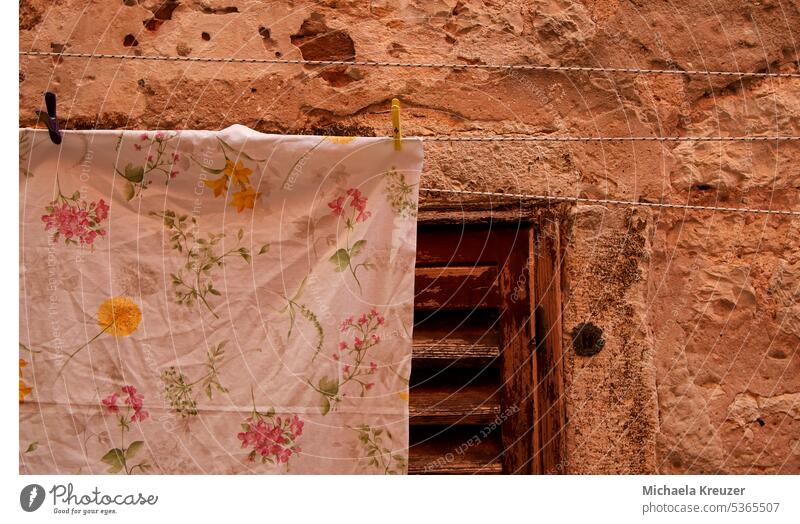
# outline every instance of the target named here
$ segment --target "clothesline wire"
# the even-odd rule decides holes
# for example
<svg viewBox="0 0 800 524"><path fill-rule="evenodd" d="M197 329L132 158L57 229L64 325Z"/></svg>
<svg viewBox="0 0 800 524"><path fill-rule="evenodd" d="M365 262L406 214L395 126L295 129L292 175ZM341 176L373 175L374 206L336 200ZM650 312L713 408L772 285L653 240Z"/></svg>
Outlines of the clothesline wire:
<svg viewBox="0 0 800 524"><path fill-rule="evenodd" d="M396 62L363 62L246 58L184 57L178 56L111 54L42 52L38 51L20 51L20 55L33 56L70 57L81 58L101 58L141 60L213 62L286 64L321 65L360 65L402 67L462 67L471 68L524 69L583 70L619 72L645 72L650 73L663 72L673 74L693 74L697 73L742 75L747 76L778 76L787 74L769 73L741 73L714 71L690 71L654 70L619 68L577 68L565 66L500 65L482 64L419 64ZM683 136L604 136L593 137L544 135L527 136L450 136L416 137L428 142L632 142L636 141L653 142L758 142L781 141L800 141L800 136L705 136L701 137ZM800 77L800 73L788 75Z"/></svg>
<svg viewBox="0 0 800 524"><path fill-rule="evenodd" d="M419 187L420 191L431 193L477 196L483 197L541 201L559 203L581 203L607 205L635 206L655 208L678 209L690 211L706 211L732 213L790 216L800 216L800 211L734 207L708 206L658 202L632 201L612 199L599 199L584 197L514 193L462 190Z"/></svg>
<svg viewBox="0 0 800 524"><path fill-rule="evenodd" d="M67 52L20 51L19 54L25 56L47 56L61 58L118 59L129 60L220 63L323 66L334 66L338 65L368 67L451 69L468 69L526 71L542 71L645 74L688 75L740 77L800 78L800 73L719 71L711 70L688 70L612 67L570 66L525 64L496 64L492 63L472 64L440 63L423 63L380 61L318 60L270 58L201 57L158 55L145 55Z"/></svg>
<svg viewBox="0 0 800 524"><path fill-rule="evenodd" d="M579 203L604 205L637 206L655 208L677 209L691 211L705 211L733 213L791 216L800 216L800 211L790 210L777 210L753 208L711 206L657 202L632 201L609 199L599 199L584 197L508 193L447 189L429 188L419 187L420 191L435 193L503 198L552 202L557 203Z"/></svg>
<svg viewBox="0 0 800 524"><path fill-rule="evenodd" d="M697 70L679 70L540 65L524 64L460 64L325 60L307 60L291 59L192 57L153 55L145 55L20 51L21 56L46 56L60 58L114 59L224 63L250 63L255 64L327 66L334 65L373 67L441 68L466 69L544 71L687 75L729 76L746 77L773 77L800 78L800 73L776 73ZM539 195L426 188L420 187L420 191L435 193L560 202L585 203L605 205L617 205L718 212L795 216L800 216L800 211L744 208L649 202L548 195ZM795 141L800 139L796 136L666 137L573 137L561 136L488 137L421 137L426 141L453 142L508 142L653 141L671 142L684 141L706 142L717 141Z"/></svg>
<svg viewBox="0 0 800 524"><path fill-rule="evenodd" d="M756 135L750 136L618 136L596 137L535 135L527 136L501 136L497 137L477 136L435 136L429 137L425 136L415 137L427 142L628 142L639 141L662 142L757 142L780 141L800 141L800 136L787 135L783 136L760 136Z"/></svg>

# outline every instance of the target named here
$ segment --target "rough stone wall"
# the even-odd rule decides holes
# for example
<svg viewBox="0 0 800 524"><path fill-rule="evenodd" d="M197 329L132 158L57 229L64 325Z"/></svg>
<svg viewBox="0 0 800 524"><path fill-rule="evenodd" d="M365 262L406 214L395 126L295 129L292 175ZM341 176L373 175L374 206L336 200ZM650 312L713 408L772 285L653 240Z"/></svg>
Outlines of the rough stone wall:
<svg viewBox="0 0 800 524"><path fill-rule="evenodd" d="M566 251L564 313L569 424L567 470L574 473L701 472L800 473L800 276L800 223L795 219L580 205L573 209ZM438 69L240 65L36 58L20 57L20 126L32 125L44 90L58 92L60 114L70 128L223 128L236 122L264 132L388 134L390 98L401 98L406 135L508 134L621 135L800 135L800 80L693 76L521 72ZM795 0L728 1L550 0L517 1L429 0L339 0L268 2L246 0L20 0L20 49L80 52L463 63L528 63L646 68L798 71L797 30L800 26L800 4ZM667 143L455 144L427 143L424 186L790 209L800 209L800 144ZM579 322L592 322L603 329L604 348L592 357L577 356L568 344L570 329Z"/></svg>

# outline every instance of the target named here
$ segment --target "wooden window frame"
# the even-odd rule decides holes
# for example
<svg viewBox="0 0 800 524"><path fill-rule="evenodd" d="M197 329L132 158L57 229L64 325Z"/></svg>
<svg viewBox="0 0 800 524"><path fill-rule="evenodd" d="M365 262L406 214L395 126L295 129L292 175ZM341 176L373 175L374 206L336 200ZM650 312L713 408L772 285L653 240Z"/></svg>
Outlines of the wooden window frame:
<svg viewBox="0 0 800 524"><path fill-rule="evenodd" d="M501 306L511 312L511 322L505 322L502 332L501 375L504 384L501 403L501 414L505 415L502 428L503 472L519 474L566 474L566 410L562 337L562 288L564 251L561 241L561 225L567 215L567 207L563 205L538 205L533 203L513 202L444 201L427 199L420 202L417 226L452 225L488 225L517 226L516 238L528 243L525 249L515 250L502 265L498 280ZM513 405L519 408L512 413L506 408ZM521 293L527 293L530 300L522 300Z"/></svg>

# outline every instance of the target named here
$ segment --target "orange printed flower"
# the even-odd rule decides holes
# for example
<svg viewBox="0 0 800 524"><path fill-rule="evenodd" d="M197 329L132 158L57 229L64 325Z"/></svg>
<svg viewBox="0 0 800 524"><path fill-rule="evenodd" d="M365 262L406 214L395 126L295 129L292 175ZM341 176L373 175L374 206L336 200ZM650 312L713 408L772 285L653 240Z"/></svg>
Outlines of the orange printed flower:
<svg viewBox="0 0 800 524"><path fill-rule="evenodd" d="M121 296L111 298L103 302L99 308L97 317L98 323L104 330L115 336L128 336L136 330L142 318L141 311L136 303L128 297Z"/></svg>
<svg viewBox="0 0 800 524"><path fill-rule="evenodd" d="M205 180L204 185L209 188L213 189L214 197L218 197L227 191L228 187L227 183L228 181L228 175L224 175L218 179L212 180Z"/></svg>
<svg viewBox="0 0 800 524"><path fill-rule="evenodd" d="M26 386L22 379L22 368L26 366L27 362L23 359L19 359L19 403L24 403L24 397L30 395L32 392L32 388Z"/></svg>
<svg viewBox="0 0 800 524"><path fill-rule="evenodd" d="M233 163L229 160L226 160L226 166L224 170L224 175L231 178L234 183L237 183L240 187L245 188L250 185L249 178L253 171L245 166L241 161L238 161L234 167Z"/></svg>
<svg viewBox="0 0 800 524"><path fill-rule="evenodd" d="M247 188L233 194L229 205L237 208L237 212L241 213L245 209L253 209L256 201L261 196L261 192L256 192L253 188Z"/></svg>

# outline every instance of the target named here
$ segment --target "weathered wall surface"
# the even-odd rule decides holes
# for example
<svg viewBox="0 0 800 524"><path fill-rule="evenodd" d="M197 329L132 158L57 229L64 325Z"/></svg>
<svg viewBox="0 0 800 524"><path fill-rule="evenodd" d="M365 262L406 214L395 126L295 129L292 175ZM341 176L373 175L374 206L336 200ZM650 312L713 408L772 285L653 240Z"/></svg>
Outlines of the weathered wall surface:
<svg viewBox="0 0 800 524"><path fill-rule="evenodd" d="M567 344L568 472L670 472L800 473L800 236L796 219L580 205L573 209L566 263L565 335L579 322L593 322L604 330L605 347L593 357L578 357ZM31 125L45 89L58 92L60 114L68 127L189 128L219 129L238 122L264 132L389 134L389 99L401 98L406 135L510 134L621 135L800 135L800 80L718 77L482 71L400 68L269 66L36 58L20 58L20 125ZM799 2L792 0L730 1L541 0L497 2L450 0L262 2L250 0L21 0L20 49L193 56L379 60L412 62L517 63L758 71L798 71ZM453 144L427 143L424 186L790 209L800 209L800 144L669 143Z"/></svg>

